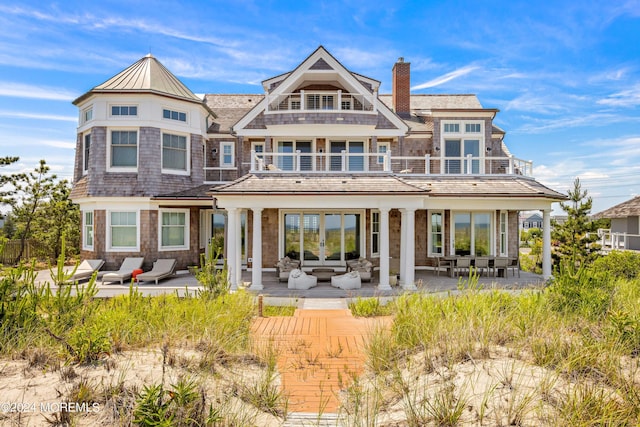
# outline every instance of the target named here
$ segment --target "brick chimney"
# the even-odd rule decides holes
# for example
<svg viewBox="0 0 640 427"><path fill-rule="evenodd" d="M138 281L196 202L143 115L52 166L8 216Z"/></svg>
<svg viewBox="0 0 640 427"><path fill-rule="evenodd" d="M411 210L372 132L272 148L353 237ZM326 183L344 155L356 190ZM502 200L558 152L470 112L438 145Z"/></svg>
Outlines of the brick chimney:
<svg viewBox="0 0 640 427"><path fill-rule="evenodd" d="M394 65L392 72L392 103L394 111L401 117L405 118L409 118L411 114L410 101L410 62L404 62L404 58L400 57Z"/></svg>

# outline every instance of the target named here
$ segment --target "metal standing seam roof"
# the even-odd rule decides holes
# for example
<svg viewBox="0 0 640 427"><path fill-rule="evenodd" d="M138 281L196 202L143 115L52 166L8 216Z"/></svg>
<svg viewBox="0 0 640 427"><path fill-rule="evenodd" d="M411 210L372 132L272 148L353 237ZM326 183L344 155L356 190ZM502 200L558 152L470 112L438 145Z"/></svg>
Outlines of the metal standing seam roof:
<svg viewBox="0 0 640 427"><path fill-rule="evenodd" d="M108 93L112 92L121 93L129 92L134 93L146 92L158 94L198 103L203 103L203 100L192 92L176 77L154 57L149 54L103 83L95 87L74 101L73 103L77 104L93 93Z"/></svg>

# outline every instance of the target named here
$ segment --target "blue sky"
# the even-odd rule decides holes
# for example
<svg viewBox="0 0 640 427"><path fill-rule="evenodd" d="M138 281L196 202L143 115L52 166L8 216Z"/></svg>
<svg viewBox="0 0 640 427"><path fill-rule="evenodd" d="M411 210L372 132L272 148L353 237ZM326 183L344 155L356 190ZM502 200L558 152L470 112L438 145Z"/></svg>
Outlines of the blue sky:
<svg viewBox="0 0 640 427"><path fill-rule="evenodd" d="M536 179L565 193L578 175L594 200L594 213L640 194L640 0L530 2L526 1L205 1L74 1L54 2L42 1L5 1L0 4L0 155L21 156L19 164L2 172L33 169L42 157L60 177L72 178L77 112L71 101L151 52L195 93L262 93L260 81L292 69L321 44L349 69L381 81L381 93L391 93L391 69L398 56L411 63L413 93L476 93L484 107L501 109L494 123L507 131L506 142L514 156L533 161Z"/></svg>

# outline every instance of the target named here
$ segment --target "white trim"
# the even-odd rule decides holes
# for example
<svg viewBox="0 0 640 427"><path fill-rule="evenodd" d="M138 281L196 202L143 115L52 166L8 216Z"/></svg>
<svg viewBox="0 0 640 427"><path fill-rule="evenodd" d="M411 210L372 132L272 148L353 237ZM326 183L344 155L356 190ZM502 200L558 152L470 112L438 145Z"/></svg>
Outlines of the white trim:
<svg viewBox="0 0 640 427"><path fill-rule="evenodd" d="M471 234L470 239L470 256L475 256L475 215L480 214L489 214L489 253L485 256L492 256L496 253L495 246L495 211L479 210L464 210L450 210L450 250L452 255L455 255L456 248L455 247L455 214L459 213L463 214L470 213L470 230Z"/></svg>
<svg viewBox="0 0 640 427"><path fill-rule="evenodd" d="M380 210L371 209L370 214L370 228L371 226L370 235L370 247L371 245L370 256L373 258L379 258L380 254ZM377 238L378 249L377 253L373 251L373 235L377 233L378 239ZM374 231L373 225L374 223L374 219L373 217L376 213L378 217L377 223L378 227L378 231Z"/></svg>
<svg viewBox="0 0 640 427"><path fill-rule="evenodd" d="M376 164L381 165L385 164L384 163L384 155L391 150L391 142L387 141L381 141L383 142L378 141L377 144L377 153L381 153L383 155L381 155L376 158ZM383 152L379 151L381 147L386 147L386 150Z"/></svg>
<svg viewBox="0 0 640 427"><path fill-rule="evenodd" d="M445 242L446 236L445 229L445 215L444 210L427 210L427 251L428 257L440 257L445 255ZM442 237L442 253L436 253L432 252L432 243L433 239L432 224L432 214L439 214L441 217L441 229L440 233Z"/></svg>
<svg viewBox="0 0 640 427"><path fill-rule="evenodd" d="M323 232L324 220L323 216L327 214L337 214L341 215L341 259L345 252L344 243L344 214L359 214L360 230L360 246L358 249L360 256L366 255L366 221L365 223L366 210L362 209L344 209L340 210L332 209L279 209L278 214L278 257L281 258L285 256L285 249L284 245L285 241L285 224L284 219L286 214L297 214L301 217L299 226L300 230L300 256L303 267L306 263L303 259L304 245L304 227L303 220L305 214L316 214L320 215L319 231ZM306 265L320 265L321 261L323 265L344 265L342 260L318 260L317 262L307 260ZM320 239L324 240L323 235Z"/></svg>
<svg viewBox="0 0 640 427"><path fill-rule="evenodd" d="M509 256L509 211L499 210L498 213L498 247L496 252L499 252L500 256ZM506 216L505 217L504 232L504 251L502 251L502 215Z"/></svg>
<svg viewBox="0 0 640 427"><path fill-rule="evenodd" d="M107 135L106 172L137 172L139 164L140 144L140 129L137 127L116 127L108 129ZM136 132L136 167L111 166L112 138L112 134L114 131L119 132Z"/></svg>
<svg viewBox="0 0 640 427"><path fill-rule="evenodd" d="M85 157L86 153L86 145L87 139L85 138L89 137L89 153L91 149L91 133L90 131L82 134L82 149L82 174L85 175L88 173L89 165L89 159Z"/></svg>
<svg viewBox="0 0 640 427"><path fill-rule="evenodd" d="M183 123L189 125L189 121L190 119L188 111L183 111L185 110L178 109L173 106L161 105L161 121L167 121L173 123ZM171 113L175 112L176 113L185 115L185 120L183 121L178 119L168 118L164 117L164 112L165 110Z"/></svg>
<svg viewBox="0 0 640 427"><path fill-rule="evenodd" d="M158 251L171 251L190 250L190 209L163 208L158 210ZM170 246L163 246L162 241L162 232L163 224L162 217L164 213L181 213L185 216L183 236L184 238L184 245Z"/></svg>
<svg viewBox="0 0 640 427"><path fill-rule="evenodd" d="M94 251L95 233L95 215L94 210L82 210L82 250ZM92 241L91 245L86 245L87 233L86 215L91 214L91 218L92 224L90 225L92 232L91 231Z"/></svg>
<svg viewBox="0 0 640 427"><path fill-rule="evenodd" d="M126 209L126 207L123 209L116 209L106 210L106 225L105 230L106 252L140 252L140 230L141 226L140 221L140 210L136 209ZM136 247L112 247L111 220L111 213L136 213Z"/></svg>
<svg viewBox="0 0 640 427"><path fill-rule="evenodd" d="M94 118L94 112L93 105L90 106L82 109L81 111L81 115L80 122L83 124L87 123L93 120Z"/></svg>
<svg viewBox="0 0 640 427"><path fill-rule="evenodd" d="M180 175L190 175L191 171L191 145L190 134L182 132L178 132L161 130L161 135L160 146L161 150L160 157L161 174ZM171 135L176 136L185 137L185 169L172 169L164 168L163 164L164 162L164 149L163 140L165 135Z"/></svg>
<svg viewBox="0 0 640 427"><path fill-rule="evenodd" d="M122 119L127 120L132 119L136 119L140 116L138 114L140 106L136 103L125 103L109 102L107 105L107 116L111 119ZM129 114L123 115L112 115L112 107L136 107L136 114L134 115Z"/></svg>
<svg viewBox="0 0 640 427"><path fill-rule="evenodd" d="M235 141L220 141L220 151L219 155L220 161L219 163L221 167L225 167L232 168L235 166ZM231 158L231 162L225 162L224 159L225 154L224 149L225 146L231 146L231 153L230 151Z"/></svg>

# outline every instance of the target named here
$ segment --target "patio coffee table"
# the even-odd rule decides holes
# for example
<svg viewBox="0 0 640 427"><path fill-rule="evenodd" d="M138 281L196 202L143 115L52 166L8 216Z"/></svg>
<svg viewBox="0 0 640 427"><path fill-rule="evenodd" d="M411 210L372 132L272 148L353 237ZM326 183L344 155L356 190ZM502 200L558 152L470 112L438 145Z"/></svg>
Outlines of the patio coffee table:
<svg viewBox="0 0 640 427"><path fill-rule="evenodd" d="M330 281L332 276L335 275L335 270L332 268L320 267L322 268L313 268L311 274L316 277L317 277L318 281Z"/></svg>

